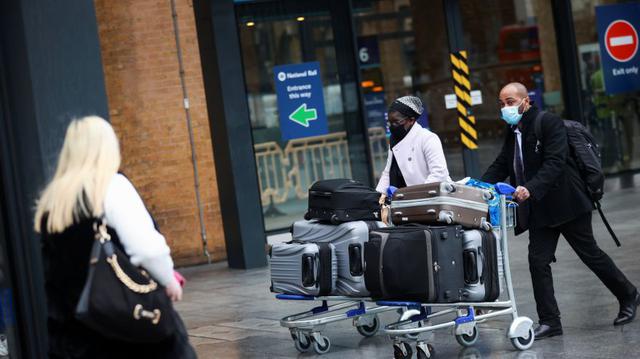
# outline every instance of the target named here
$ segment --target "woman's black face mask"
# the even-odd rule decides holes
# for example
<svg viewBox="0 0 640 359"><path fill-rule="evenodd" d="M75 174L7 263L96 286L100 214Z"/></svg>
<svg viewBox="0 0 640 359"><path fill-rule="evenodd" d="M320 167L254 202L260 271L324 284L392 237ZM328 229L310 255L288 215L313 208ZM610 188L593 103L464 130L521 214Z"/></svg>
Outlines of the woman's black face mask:
<svg viewBox="0 0 640 359"><path fill-rule="evenodd" d="M407 135L411 128L413 124L413 119L402 115L397 112L393 111L389 114L388 123L389 128L391 135L391 139L394 145L399 142Z"/></svg>
<svg viewBox="0 0 640 359"><path fill-rule="evenodd" d="M389 129L390 129L391 136L395 139L393 140L399 141L403 139L408 133L410 129L405 129L405 128L404 124L400 125L401 124L395 125L391 124Z"/></svg>

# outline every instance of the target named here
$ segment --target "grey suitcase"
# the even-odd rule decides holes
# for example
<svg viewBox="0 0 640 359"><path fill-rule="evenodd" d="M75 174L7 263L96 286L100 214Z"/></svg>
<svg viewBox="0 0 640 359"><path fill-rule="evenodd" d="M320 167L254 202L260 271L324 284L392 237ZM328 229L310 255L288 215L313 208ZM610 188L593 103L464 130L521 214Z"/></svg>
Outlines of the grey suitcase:
<svg viewBox="0 0 640 359"><path fill-rule="evenodd" d="M492 231L478 230L465 230L463 234L463 261L465 285L464 294L466 301L475 302L486 302L495 301L500 296L500 264L499 257L501 253L498 239Z"/></svg>
<svg viewBox="0 0 640 359"><path fill-rule="evenodd" d="M335 246L335 250L338 263L338 275L335 290L332 294L357 297L364 297L369 296L369 292L366 288L364 281L364 244L369 240L369 230L386 227L383 222L370 222L360 221L348 222L337 225L324 224L318 221L297 221L292 225L291 232L294 241L312 243L330 243Z"/></svg>
<svg viewBox="0 0 640 359"><path fill-rule="evenodd" d="M278 293L318 296L325 296L331 294L334 290L337 277L337 261L334 244L328 243L302 243L290 242L276 244L272 246L269 253L270 259L271 291Z"/></svg>

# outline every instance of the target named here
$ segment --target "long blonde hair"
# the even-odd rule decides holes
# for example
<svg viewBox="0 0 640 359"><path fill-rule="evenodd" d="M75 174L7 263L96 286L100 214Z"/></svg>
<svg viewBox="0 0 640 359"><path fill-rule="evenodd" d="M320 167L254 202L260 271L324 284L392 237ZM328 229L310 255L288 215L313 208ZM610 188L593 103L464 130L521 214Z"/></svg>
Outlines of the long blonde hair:
<svg viewBox="0 0 640 359"><path fill-rule="evenodd" d="M46 230L50 233L57 233L62 232L80 218L89 217L97 217L103 214L103 203L109 183L120 167L121 158L118 141L114 130L107 121L97 116L89 116L72 121L67 129L63 146L58 161L54 177L45 189L37 203L34 224L36 232L42 232L41 221L46 214Z"/></svg>

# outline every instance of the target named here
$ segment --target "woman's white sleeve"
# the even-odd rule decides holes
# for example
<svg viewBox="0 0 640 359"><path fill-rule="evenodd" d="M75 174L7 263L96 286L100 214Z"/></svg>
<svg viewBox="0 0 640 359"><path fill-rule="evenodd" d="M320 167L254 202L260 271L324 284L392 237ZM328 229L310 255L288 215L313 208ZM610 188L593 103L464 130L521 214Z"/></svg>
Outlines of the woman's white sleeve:
<svg viewBox="0 0 640 359"><path fill-rule="evenodd" d="M392 153L389 149L387 162L383 171L382 172L381 176L376 188L376 191L380 193L385 194L387 193L387 189L389 186L390 179L389 178L389 173L392 161Z"/></svg>
<svg viewBox="0 0 640 359"><path fill-rule="evenodd" d="M115 230L122 245L129 256L132 264L145 268L154 279L165 286L174 280L172 259L170 255L170 250L163 235L156 230L151 217L134 187L128 179L122 175L116 174L112 180L108 188L104 204L107 224Z"/></svg>
<svg viewBox="0 0 640 359"><path fill-rule="evenodd" d="M446 160L441 142L438 136L434 133L430 133L428 137L425 140L423 147L423 151L427 164L429 172L427 179L424 182L428 183L446 181L450 180L449 173L447 166Z"/></svg>

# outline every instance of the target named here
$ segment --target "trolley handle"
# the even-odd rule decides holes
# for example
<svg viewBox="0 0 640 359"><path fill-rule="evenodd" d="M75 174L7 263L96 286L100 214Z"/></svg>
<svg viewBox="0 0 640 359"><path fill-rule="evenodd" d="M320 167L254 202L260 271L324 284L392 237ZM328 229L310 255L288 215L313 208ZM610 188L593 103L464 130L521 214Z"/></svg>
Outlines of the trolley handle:
<svg viewBox="0 0 640 359"><path fill-rule="evenodd" d="M499 182L494 185L496 191L501 195L506 195L507 199L511 199L512 198L512 194L515 192L515 188L509 184L503 182Z"/></svg>

